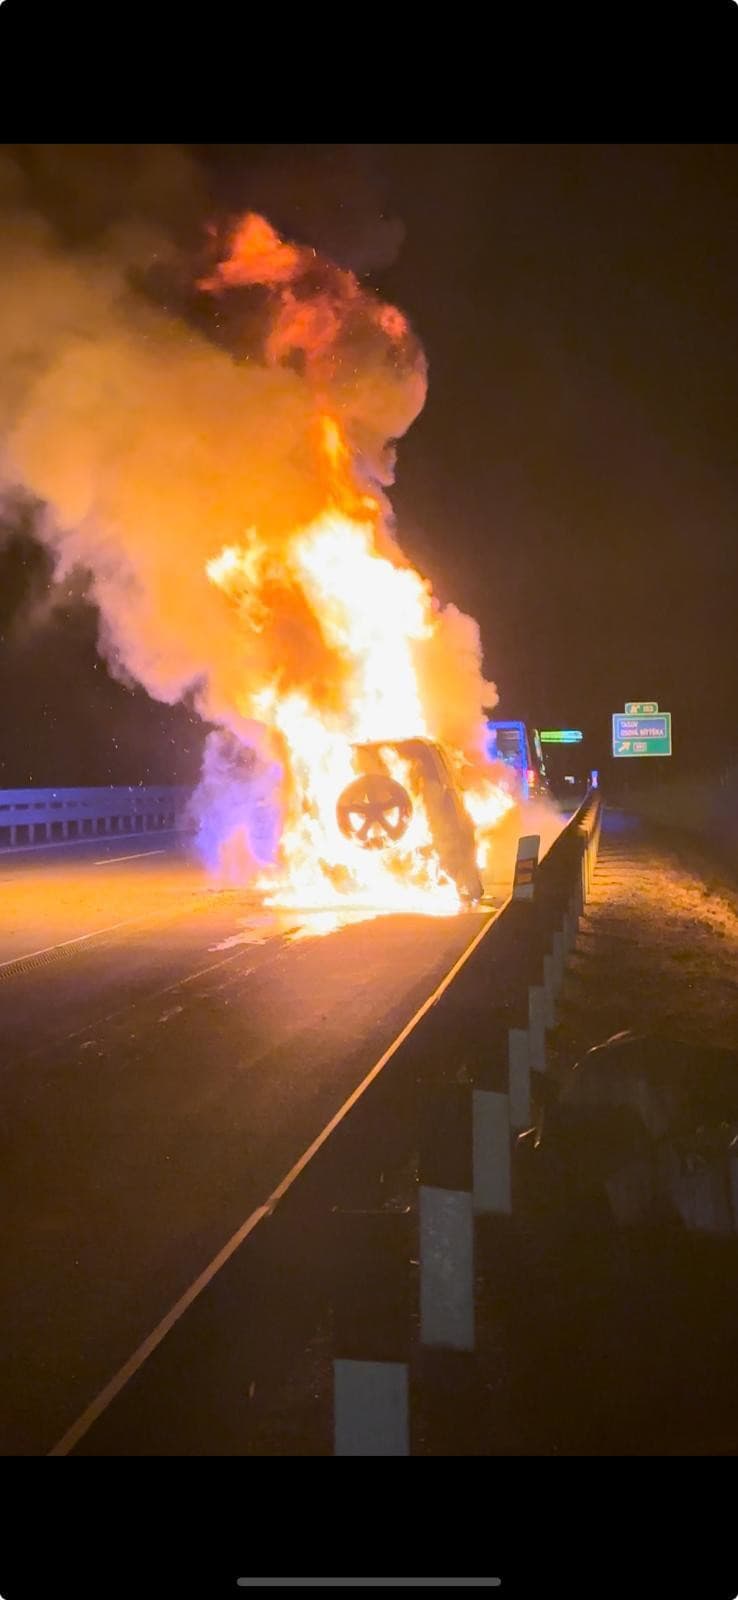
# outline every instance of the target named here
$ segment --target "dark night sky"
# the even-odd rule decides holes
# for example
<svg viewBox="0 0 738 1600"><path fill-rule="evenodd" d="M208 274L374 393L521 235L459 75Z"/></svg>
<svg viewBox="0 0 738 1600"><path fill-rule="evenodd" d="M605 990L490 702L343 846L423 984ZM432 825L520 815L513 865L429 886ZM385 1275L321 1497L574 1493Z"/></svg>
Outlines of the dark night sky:
<svg viewBox="0 0 738 1600"><path fill-rule="evenodd" d="M433 580L437 593L479 617L488 672L501 689L501 714L526 716L540 725L581 725L600 761L609 739L609 714L631 698L655 698L672 713L679 761L718 762L738 749L735 721L738 492L738 383L736 293L738 282L738 147L706 145L406 145L391 146L199 146L208 203L264 207L278 225L353 264L408 313L429 354L430 386L426 409L400 445L394 502L402 545ZM111 682L95 653L95 616L73 595L48 613L45 558L21 536L0 548L0 784L188 779L198 762L199 730L186 712L159 707ZM396 218L405 226L398 253Z"/></svg>
<svg viewBox="0 0 738 1600"><path fill-rule="evenodd" d="M699 756L709 758L715 737L738 743L735 730L738 495L738 384L736 298L738 279L738 150L705 146L543 147L520 146L408 150L398 162L409 225L407 245L391 278L400 299L416 284L412 308L430 353L431 381L427 413L402 447L398 501L404 525L423 528L421 548L441 585L480 616L489 664L509 713L519 707L541 725L579 725L608 741L608 715L630 698L655 698L674 715L675 742L702 721ZM421 231L410 218L435 216Z"/></svg>

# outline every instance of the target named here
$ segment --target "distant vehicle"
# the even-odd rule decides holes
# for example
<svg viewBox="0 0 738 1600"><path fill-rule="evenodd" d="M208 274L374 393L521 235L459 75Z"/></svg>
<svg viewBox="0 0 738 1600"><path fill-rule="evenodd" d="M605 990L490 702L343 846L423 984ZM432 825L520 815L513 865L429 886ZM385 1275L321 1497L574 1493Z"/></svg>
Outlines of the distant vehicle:
<svg viewBox="0 0 738 1600"><path fill-rule="evenodd" d="M551 791L554 798L562 803L565 808L569 805L578 805L590 785L590 775L581 759L572 759L572 754L564 749L555 748L548 756L548 777Z"/></svg>
<svg viewBox="0 0 738 1600"><path fill-rule="evenodd" d="M341 832L361 849L390 850L404 835L412 818L413 804L410 791L422 797L440 863L465 900L477 901L484 893L476 860L475 827L461 800L450 763L440 745L424 739L355 744L355 762L359 775L341 792L335 811ZM392 774L393 756L399 757L407 773L408 788Z"/></svg>
<svg viewBox="0 0 738 1600"><path fill-rule="evenodd" d="M578 742L551 741L550 736L545 744L547 778L552 796L567 809L578 804L589 788L591 779L588 756L581 737Z"/></svg>
<svg viewBox="0 0 738 1600"><path fill-rule="evenodd" d="M518 798L524 801L550 795L550 788L539 734L536 729L527 727L522 721L502 721L488 720L487 725L487 754L489 759L499 761L511 768L515 775Z"/></svg>

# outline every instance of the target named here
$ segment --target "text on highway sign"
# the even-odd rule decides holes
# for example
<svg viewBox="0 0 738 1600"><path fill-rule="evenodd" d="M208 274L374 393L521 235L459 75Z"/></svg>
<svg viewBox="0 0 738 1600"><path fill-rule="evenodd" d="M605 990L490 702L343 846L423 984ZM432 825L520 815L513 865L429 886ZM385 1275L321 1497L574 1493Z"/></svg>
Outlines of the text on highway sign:
<svg viewBox="0 0 738 1600"><path fill-rule="evenodd" d="M671 713L662 713L655 715L634 715L617 713L612 716L612 741L613 757L668 756L672 755L671 726Z"/></svg>

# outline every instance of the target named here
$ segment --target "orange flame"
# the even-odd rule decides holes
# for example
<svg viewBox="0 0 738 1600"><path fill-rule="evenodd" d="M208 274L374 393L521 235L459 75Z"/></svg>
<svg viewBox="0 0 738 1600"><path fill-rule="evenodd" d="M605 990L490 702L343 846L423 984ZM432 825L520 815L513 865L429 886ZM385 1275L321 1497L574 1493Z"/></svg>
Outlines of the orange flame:
<svg viewBox="0 0 738 1600"><path fill-rule="evenodd" d="M397 752L383 747L387 769L411 796L412 823L397 844L380 853L362 851L340 832L335 805L342 790L357 776L354 744L432 737L420 694L413 648L438 626L438 609L429 584L410 566L379 552L377 538L381 508L376 497L356 491L350 476L350 453L336 418L322 414L319 429L321 468L327 475L326 508L309 526L296 529L281 552L282 574L300 592L333 656L344 664L339 693L333 708L311 696L310 685L284 691L278 676L245 693L240 711L276 729L287 748L291 782L278 868L262 875L260 882L272 904L322 908L341 905L447 914L460 908L459 890L440 863L419 784ZM207 565L207 574L237 605L243 623L252 628L268 627L269 549L254 529L241 545L227 547ZM513 803L504 789L481 772L474 773L459 751L453 753L456 766L467 770L461 798L477 830L479 864L487 859L486 835Z"/></svg>
<svg viewBox="0 0 738 1600"><path fill-rule="evenodd" d="M299 612L301 627L300 671L278 658L258 681L245 680L237 712L274 730L285 756L284 823L277 865L258 879L272 904L329 909L339 906L404 909L444 915L460 908L459 889L441 863L427 812L421 778L393 745L412 739L437 737L433 707L421 684L420 653L437 644L444 620L429 584L405 559L384 525L384 501L361 481L344 425L321 397L335 380L336 351L360 328L373 330L373 338L417 352L402 312L369 296L352 273L323 260L312 250L285 242L265 218L250 212L232 231L226 256L199 286L217 292L254 285L266 287L275 300L264 352L269 363L282 363L296 351L305 355L316 396L315 477L322 486L322 510L274 545L256 527L207 562L207 577L228 596L244 629L267 635L286 610ZM380 850L362 849L342 832L337 814L337 798L358 775L356 744L379 743L385 772L409 794L413 809L403 834ZM476 832L479 861L486 859L489 831L513 803L505 789L458 748L447 752L457 772L462 800Z"/></svg>

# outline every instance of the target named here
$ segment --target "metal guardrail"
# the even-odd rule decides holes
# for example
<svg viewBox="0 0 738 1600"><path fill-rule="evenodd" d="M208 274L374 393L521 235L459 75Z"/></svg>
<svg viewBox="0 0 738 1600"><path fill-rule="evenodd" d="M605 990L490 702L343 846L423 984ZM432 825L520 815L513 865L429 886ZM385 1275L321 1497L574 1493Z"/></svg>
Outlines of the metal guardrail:
<svg viewBox="0 0 738 1600"><path fill-rule="evenodd" d="M187 806L191 791L181 786L112 786L88 788L30 789L0 789L0 849L26 848L53 843L114 835L125 837L140 833L168 830L187 826Z"/></svg>
<svg viewBox="0 0 738 1600"><path fill-rule="evenodd" d="M54 1453L119 1454L167 1453L260 1453L252 1438L254 1408L234 1403L233 1393L283 1394L287 1373L301 1361L317 1326L331 1329L333 1454L411 1454L411 1417L421 1409L426 1453L449 1454L448 1419L458 1414L460 1362L473 1361L475 1345L475 1266L482 1227L507 1228L514 1211L519 1138L530 1125L546 1071L546 1032L555 1023L555 999L592 882L601 825L601 793L591 790L536 870L533 899L510 898L332 1122L257 1214L260 1223L223 1250L218 1273L187 1297L183 1320L168 1319L147 1339L133 1397L113 1379L110 1405L62 1441ZM182 1371L208 1415L205 1430L187 1404L173 1404ZM200 1358L191 1319L205 1330ZM223 1374L237 1375L236 1391L230 1390Z"/></svg>

